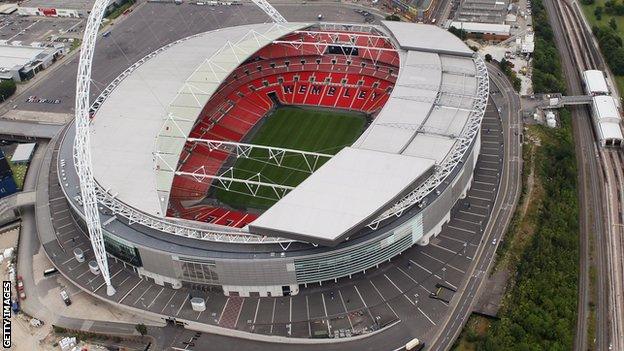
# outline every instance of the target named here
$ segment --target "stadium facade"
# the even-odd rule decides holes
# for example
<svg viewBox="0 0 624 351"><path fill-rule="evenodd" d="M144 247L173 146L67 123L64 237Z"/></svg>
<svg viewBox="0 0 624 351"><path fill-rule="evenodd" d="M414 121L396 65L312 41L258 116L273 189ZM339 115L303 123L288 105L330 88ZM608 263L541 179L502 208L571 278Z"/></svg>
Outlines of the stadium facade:
<svg viewBox="0 0 624 351"><path fill-rule="evenodd" d="M365 271L397 255L415 244L427 245L449 219L452 206L468 191L480 148L480 127L488 97L488 77L484 62L455 36L435 26L384 21L380 26L317 23L257 24L226 28L191 36L154 51L122 73L98 98L92 108L91 140L94 170L107 253L148 279L167 286L220 287L226 295L255 296L278 296L298 293L300 285L333 280ZM319 153L248 144L245 136L280 104L363 112L370 116L370 124L353 145L345 147L332 157ZM279 164L283 157L301 157L311 175L293 189L259 177L237 178L231 170L232 160L249 156L252 150L267 153L264 161ZM73 162L75 130L67 127L58 151L59 179L77 222L84 227L78 179ZM276 195L276 203L265 211L231 208L210 199L210 188L228 189L233 184L242 184L252 196L261 188ZM322 157L329 158L322 167L313 166Z"/></svg>

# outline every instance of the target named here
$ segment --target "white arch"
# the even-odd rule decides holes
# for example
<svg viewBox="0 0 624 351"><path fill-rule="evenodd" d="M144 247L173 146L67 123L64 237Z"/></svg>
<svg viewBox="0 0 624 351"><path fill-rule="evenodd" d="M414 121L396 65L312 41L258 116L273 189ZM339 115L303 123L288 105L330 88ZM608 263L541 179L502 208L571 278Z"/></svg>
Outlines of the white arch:
<svg viewBox="0 0 624 351"><path fill-rule="evenodd" d="M75 120L76 136L74 144L74 155L76 168L80 181L80 188L84 211L84 215L95 257L107 287L107 293L110 297L116 293L112 285L105 248L98 207L95 181L93 176L89 129L90 119L89 111L90 105L90 88L93 57L99 29L110 0L96 0L87 21L80 53L76 89L75 112ZM286 23L285 19L266 0L253 0L253 2L269 15L275 23Z"/></svg>

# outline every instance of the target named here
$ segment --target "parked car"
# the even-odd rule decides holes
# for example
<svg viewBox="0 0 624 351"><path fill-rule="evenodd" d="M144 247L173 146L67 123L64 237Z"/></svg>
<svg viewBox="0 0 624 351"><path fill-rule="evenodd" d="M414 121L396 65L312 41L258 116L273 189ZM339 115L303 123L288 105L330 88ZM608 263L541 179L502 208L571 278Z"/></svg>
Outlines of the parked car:
<svg viewBox="0 0 624 351"><path fill-rule="evenodd" d="M23 300L27 298L26 297L24 286L23 279L21 276L18 276L17 279L17 289L19 297L19 298Z"/></svg>

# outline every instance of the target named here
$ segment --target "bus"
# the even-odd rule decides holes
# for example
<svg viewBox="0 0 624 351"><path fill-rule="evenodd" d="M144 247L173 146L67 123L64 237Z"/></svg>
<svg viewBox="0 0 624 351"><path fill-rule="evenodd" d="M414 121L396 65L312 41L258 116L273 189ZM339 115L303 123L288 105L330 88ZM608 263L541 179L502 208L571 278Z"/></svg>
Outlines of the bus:
<svg viewBox="0 0 624 351"><path fill-rule="evenodd" d="M51 268L44 270L43 275L44 277L48 277L58 272L59 271L55 268Z"/></svg>
<svg viewBox="0 0 624 351"><path fill-rule="evenodd" d="M405 350L410 351L419 351L423 349L425 345L418 340L420 339L414 338L405 345Z"/></svg>

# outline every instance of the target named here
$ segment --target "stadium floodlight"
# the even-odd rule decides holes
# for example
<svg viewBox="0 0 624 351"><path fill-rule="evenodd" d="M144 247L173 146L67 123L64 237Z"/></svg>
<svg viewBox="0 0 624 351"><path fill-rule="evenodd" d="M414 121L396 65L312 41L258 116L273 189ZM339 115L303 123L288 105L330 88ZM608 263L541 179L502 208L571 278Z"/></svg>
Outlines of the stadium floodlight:
<svg viewBox="0 0 624 351"><path fill-rule="evenodd" d="M265 0L252 0L254 4L255 4L259 7L276 23L287 23L286 19L270 4Z"/></svg>
<svg viewBox="0 0 624 351"><path fill-rule="evenodd" d="M81 49L77 77L75 108L75 119L76 137L74 143L74 154L77 172L80 182L80 188L83 204L84 214L91 242L96 260L107 288L107 296L115 295L115 289L112 285L106 254L98 208L95 181L93 175L91 156L89 126L90 122L89 103L92 64L98 32L102 19L110 0L96 0L87 21L83 38L83 43Z"/></svg>

